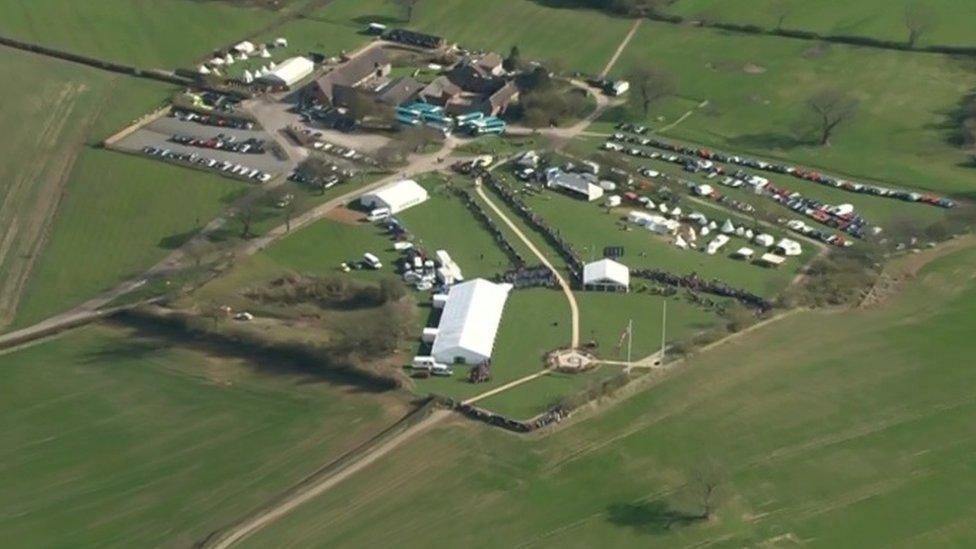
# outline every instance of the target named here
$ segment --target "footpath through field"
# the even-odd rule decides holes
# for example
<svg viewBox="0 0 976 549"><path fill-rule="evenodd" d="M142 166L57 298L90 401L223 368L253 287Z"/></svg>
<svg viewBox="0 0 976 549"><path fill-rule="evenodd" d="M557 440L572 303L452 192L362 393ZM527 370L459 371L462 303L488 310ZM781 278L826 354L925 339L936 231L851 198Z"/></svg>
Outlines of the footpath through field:
<svg viewBox="0 0 976 549"><path fill-rule="evenodd" d="M571 312L571 347L576 349L579 345L580 318L578 305L570 285L563 276L531 241L484 192L481 184L476 184L476 191L479 196L489 207L514 233L544 265L552 271L569 303Z"/></svg>

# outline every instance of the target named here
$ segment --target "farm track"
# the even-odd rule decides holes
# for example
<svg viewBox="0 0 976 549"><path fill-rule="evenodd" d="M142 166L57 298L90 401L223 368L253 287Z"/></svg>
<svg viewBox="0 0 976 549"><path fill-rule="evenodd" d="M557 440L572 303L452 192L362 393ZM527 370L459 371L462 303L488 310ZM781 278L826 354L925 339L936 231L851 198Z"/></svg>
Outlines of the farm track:
<svg viewBox="0 0 976 549"><path fill-rule="evenodd" d="M46 118L39 125L32 148L41 153L30 166L11 181L0 207L0 275L0 329L12 322L24 288L28 282L33 266L43 247L57 211L71 169L82 146L60 148L58 144L65 133L73 131L67 127L78 98L88 90L82 85L67 83L50 102L55 106L46 112ZM93 113L76 126L85 132L96 117Z"/></svg>

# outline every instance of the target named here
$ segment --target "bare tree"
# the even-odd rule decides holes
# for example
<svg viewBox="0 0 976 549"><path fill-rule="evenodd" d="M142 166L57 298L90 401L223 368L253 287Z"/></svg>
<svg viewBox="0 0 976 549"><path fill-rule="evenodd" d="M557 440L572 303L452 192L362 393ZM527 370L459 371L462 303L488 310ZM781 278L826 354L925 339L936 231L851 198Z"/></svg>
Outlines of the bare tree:
<svg viewBox="0 0 976 549"><path fill-rule="evenodd" d="M721 467L711 461L700 466L695 469L691 486L694 491L697 501L701 509L700 517L703 521L711 518L719 502L720 492L721 488L725 482L725 474Z"/></svg>
<svg viewBox="0 0 976 549"><path fill-rule="evenodd" d="M906 7L904 17L904 22L908 32L907 45L911 48L915 47L918 41L922 35L930 31L936 25L936 16L930 4L919 1L910 2Z"/></svg>
<svg viewBox="0 0 976 549"><path fill-rule="evenodd" d="M301 194L291 196L282 209L282 214L285 220L286 232L290 232L291 228L291 224L296 214L302 209L303 195Z"/></svg>
<svg viewBox="0 0 976 549"><path fill-rule="evenodd" d="M785 21L791 14L793 9L793 5L790 0L771 0L770 8L770 12L776 20L776 30L781 30Z"/></svg>
<svg viewBox="0 0 976 549"><path fill-rule="evenodd" d="M673 75L666 70L649 65L643 65L637 67L628 74L628 78L634 91L630 99L636 103L646 117L649 113L652 104L675 93L676 87Z"/></svg>
<svg viewBox="0 0 976 549"><path fill-rule="evenodd" d="M247 204L249 205L242 206L235 217L241 225L241 238L247 239L254 235L251 231L251 227L253 222L255 213L253 205Z"/></svg>
<svg viewBox="0 0 976 549"><path fill-rule="evenodd" d="M406 21L411 21L416 7L420 2L420 0L390 0L395 4L403 10L405 17Z"/></svg>
<svg viewBox="0 0 976 549"><path fill-rule="evenodd" d="M840 90L832 88L827 88L818 92L807 101L808 106L815 115L818 129L818 141L821 146L829 146L831 138L838 127L849 121L856 115L858 108L858 101Z"/></svg>

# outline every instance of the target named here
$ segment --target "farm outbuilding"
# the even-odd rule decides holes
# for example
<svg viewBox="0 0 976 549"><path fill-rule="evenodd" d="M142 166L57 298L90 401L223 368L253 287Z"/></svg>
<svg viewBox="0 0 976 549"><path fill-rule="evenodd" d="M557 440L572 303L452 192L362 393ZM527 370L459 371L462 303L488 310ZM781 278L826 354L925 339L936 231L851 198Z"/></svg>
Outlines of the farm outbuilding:
<svg viewBox="0 0 976 549"><path fill-rule="evenodd" d="M371 209L388 208L391 214L395 214L426 201L429 197L428 192L414 180L403 180L388 184L362 196L360 200L363 205Z"/></svg>
<svg viewBox="0 0 976 549"><path fill-rule="evenodd" d="M621 263L608 259L599 260L585 265L583 272L583 283L584 289L591 290L614 291L623 291L625 292L629 290L629 268Z"/></svg>
<svg viewBox="0 0 976 549"><path fill-rule="evenodd" d="M438 362L449 364L458 363L479 364L490 359L495 339L507 298L513 285L507 284L498 284L482 279L475 279L451 287L439 322L437 334L431 353Z"/></svg>
<svg viewBox="0 0 976 549"><path fill-rule="evenodd" d="M284 61L271 70L265 73L261 78L262 81L278 86L291 87L304 79L313 73L315 67L312 61L304 57L299 56L290 58Z"/></svg>

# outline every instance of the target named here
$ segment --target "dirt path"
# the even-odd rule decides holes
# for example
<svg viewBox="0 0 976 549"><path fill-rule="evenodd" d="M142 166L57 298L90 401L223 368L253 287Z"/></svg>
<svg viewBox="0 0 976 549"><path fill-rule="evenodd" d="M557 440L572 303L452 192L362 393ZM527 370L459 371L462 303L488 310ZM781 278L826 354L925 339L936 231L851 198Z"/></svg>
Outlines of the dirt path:
<svg viewBox="0 0 976 549"><path fill-rule="evenodd" d="M485 392L470 398L462 402L462 404L469 405L479 401L503 392L543 376L549 374L551 370L543 370L536 373L518 379Z"/></svg>
<svg viewBox="0 0 976 549"><path fill-rule="evenodd" d="M601 78L605 78L607 74L611 71L637 31L643 19L638 17L634 22L626 35L618 47L613 55L599 75Z"/></svg>
<svg viewBox="0 0 976 549"><path fill-rule="evenodd" d="M570 285L561 274L546 257L531 241L506 215L484 192L480 184L476 188L477 194L489 207L537 257L540 261L554 273L557 281L566 297L570 307L571 313L571 348L579 348L580 317L578 305Z"/></svg>
<svg viewBox="0 0 976 549"><path fill-rule="evenodd" d="M453 414L450 410L435 410L425 419L377 445L355 460L336 471L303 488L290 496L211 540L207 540L202 546L213 549L226 549L280 518L299 506L319 496L389 453L401 445Z"/></svg>

